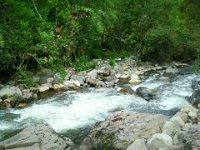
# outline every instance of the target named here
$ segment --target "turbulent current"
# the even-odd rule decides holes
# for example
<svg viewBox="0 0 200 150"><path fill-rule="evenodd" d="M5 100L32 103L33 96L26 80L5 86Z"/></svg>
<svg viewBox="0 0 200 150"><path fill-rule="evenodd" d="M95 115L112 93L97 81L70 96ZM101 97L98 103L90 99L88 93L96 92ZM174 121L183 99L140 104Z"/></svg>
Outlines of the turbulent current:
<svg viewBox="0 0 200 150"><path fill-rule="evenodd" d="M194 74L184 75L179 75L174 78L172 82L166 82L158 80L162 73L162 71L158 71L160 72L153 73L148 76L143 78L143 82L138 85L134 85L126 84L121 86L131 88L135 90L139 87L147 87L151 89L158 89L158 97L148 102L141 98L133 95L127 94L123 94L118 92L121 87L120 85L113 88L89 89L80 92L72 91L68 91L61 94L58 94L50 98L43 99L35 102L29 107L21 109L16 109L0 110L0 141L9 136L13 134L20 129L25 125L40 121L47 122L55 131L59 133L63 133L70 129L83 128L95 124L96 122L104 120L111 112L120 109L140 112L157 113L161 113L169 116L180 108L180 106L187 102L186 99L187 96L191 96L192 92L191 84L194 79L198 77L198 76Z"/></svg>

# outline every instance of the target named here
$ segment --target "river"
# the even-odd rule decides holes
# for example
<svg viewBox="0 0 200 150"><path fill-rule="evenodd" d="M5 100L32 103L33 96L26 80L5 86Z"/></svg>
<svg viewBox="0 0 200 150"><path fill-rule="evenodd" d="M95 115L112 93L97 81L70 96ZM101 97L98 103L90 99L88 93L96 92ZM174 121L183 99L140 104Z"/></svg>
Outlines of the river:
<svg viewBox="0 0 200 150"><path fill-rule="evenodd" d="M38 101L34 101L31 106L26 108L20 109L14 109L0 110L0 142L7 137L13 135L17 131L21 129L26 125L30 125L33 123L43 121L48 123L56 132L64 134L70 130L89 127L97 122L105 119L108 115L108 114L117 109L122 109L132 111L154 113L160 113L169 116L175 113L183 104L187 102L185 97L191 95L193 91L191 87L192 81L200 76L194 74L180 75L173 78L172 82L166 82L158 80L158 78L163 75L163 71L158 71L150 74L148 77L144 76L141 84L137 85L125 84L117 86L113 88L103 88L97 89L91 88L80 91L69 91L57 94L49 98L42 99ZM153 89L158 88L159 92L158 97L148 102L138 96L127 94L123 94L118 92L121 86L126 87L132 88L134 90L139 87L144 86Z"/></svg>

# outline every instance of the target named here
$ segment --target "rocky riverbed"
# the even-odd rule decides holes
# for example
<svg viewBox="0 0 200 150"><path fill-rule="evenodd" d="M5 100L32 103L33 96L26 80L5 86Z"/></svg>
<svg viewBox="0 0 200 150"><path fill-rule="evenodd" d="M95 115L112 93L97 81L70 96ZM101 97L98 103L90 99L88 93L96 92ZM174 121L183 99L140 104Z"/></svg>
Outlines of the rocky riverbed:
<svg viewBox="0 0 200 150"><path fill-rule="evenodd" d="M73 149L77 149L80 145L74 145L72 141L67 137L70 130L92 128L87 137L81 136L79 140L83 140L79 150L102 149L126 149L130 150L139 149L179 149L184 149L188 148L199 149L199 109L200 88L199 75L194 74L190 66L183 63L174 63L162 65L157 65L149 63L138 67L134 59L129 58L124 60L117 60L114 67L110 66L107 61L100 60L96 60L98 65L95 69L81 72L75 72L73 68L69 69L64 81L61 82L59 74L46 69L32 76L33 80L37 82L38 86L27 89L20 85L11 85L13 84L2 85L0 91L0 119L0 141L8 139L0 143L0 149ZM53 96L38 100L44 95L53 92ZM66 136L61 136L56 133Z"/></svg>

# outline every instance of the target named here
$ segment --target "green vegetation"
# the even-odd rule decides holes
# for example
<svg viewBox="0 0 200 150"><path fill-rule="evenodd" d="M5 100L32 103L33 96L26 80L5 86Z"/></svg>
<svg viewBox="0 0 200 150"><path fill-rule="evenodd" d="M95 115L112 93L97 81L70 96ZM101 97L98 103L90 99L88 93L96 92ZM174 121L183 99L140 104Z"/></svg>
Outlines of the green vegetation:
<svg viewBox="0 0 200 150"><path fill-rule="evenodd" d="M32 84L29 80L27 71L43 68L51 68L55 70L68 66L75 66L76 70L79 71L95 67L96 63L91 60L97 58L106 58L110 59L109 64L114 65L114 59L119 57L124 58L133 55L138 56L138 63L141 63L141 60L152 60L158 62L176 60L186 61L197 58L200 47L200 18L199 14L200 10L200 1L198 0L113 0L76 0L64 0L60 1L56 0L33 0L29 1L25 0L0 0L0 71L6 73L13 74L20 74L24 80ZM195 62L198 69L199 63Z"/></svg>

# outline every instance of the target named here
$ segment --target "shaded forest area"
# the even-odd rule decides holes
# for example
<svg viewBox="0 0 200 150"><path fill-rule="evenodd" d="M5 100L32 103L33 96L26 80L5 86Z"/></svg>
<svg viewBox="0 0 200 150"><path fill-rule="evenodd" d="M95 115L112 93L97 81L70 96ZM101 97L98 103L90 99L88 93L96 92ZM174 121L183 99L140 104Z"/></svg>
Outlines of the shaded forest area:
<svg viewBox="0 0 200 150"><path fill-rule="evenodd" d="M195 62L195 67L199 64L200 36L200 0L94 0L8 0L0 0L0 68L1 74L7 75L16 75L28 76L26 71L41 68L50 68L58 70L67 66L75 66L77 70L86 69L95 65L91 60L98 58L107 58L111 60L117 57L125 57L130 55L134 55L138 61L143 60L152 60L159 63L165 61L178 60L185 61L197 59Z"/></svg>

